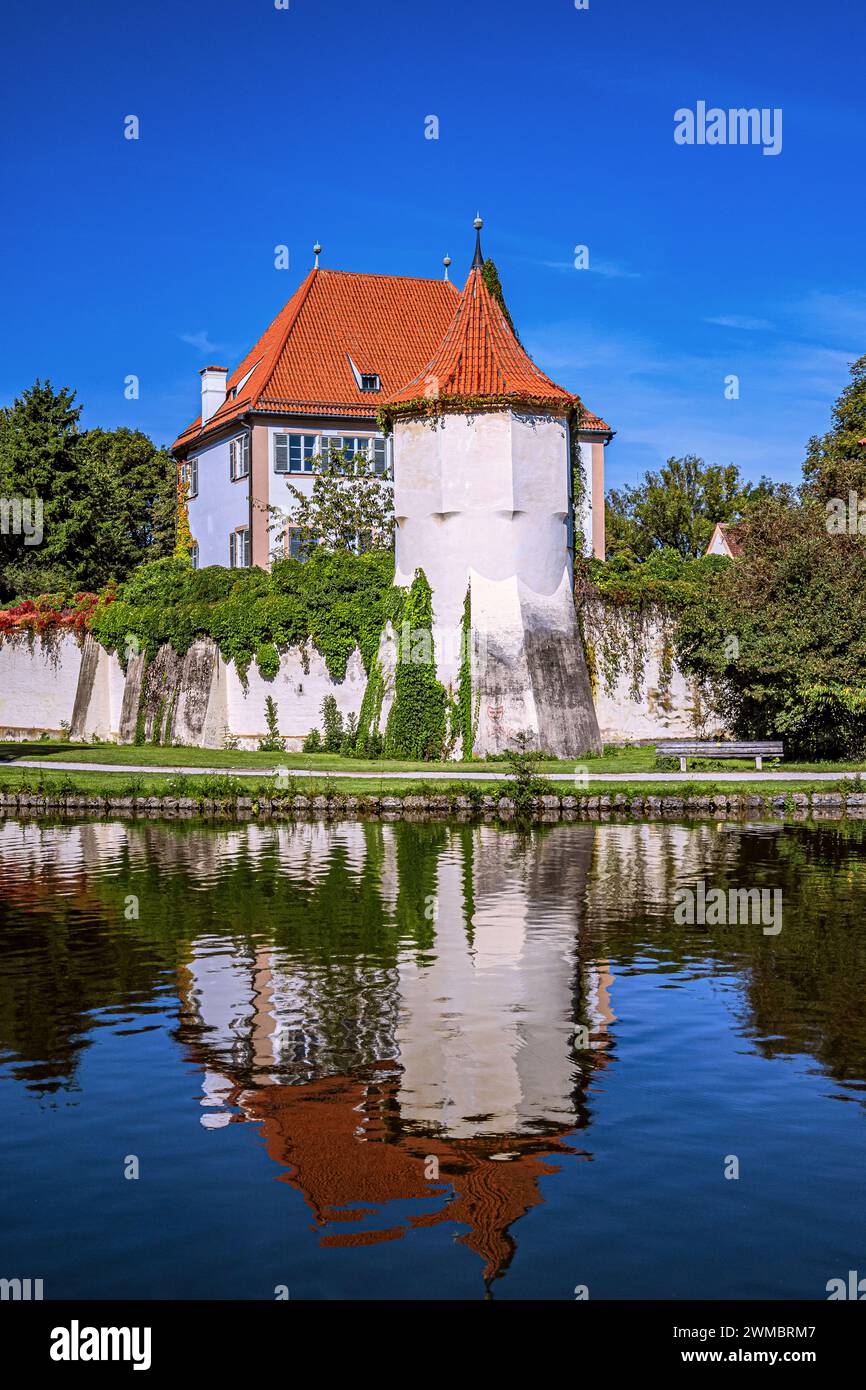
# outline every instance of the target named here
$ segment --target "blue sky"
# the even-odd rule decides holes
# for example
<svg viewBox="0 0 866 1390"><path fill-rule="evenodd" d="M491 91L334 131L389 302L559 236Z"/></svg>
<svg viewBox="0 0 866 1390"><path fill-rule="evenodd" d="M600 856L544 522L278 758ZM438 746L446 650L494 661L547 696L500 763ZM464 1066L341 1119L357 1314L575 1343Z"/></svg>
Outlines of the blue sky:
<svg viewBox="0 0 866 1390"><path fill-rule="evenodd" d="M571 0L479 0L453 7L387 0L365 7L352 0L226 0L128 5L13 2L5 7L0 126L5 207L0 229L3 269L0 402L8 402L38 375L77 388L88 426L129 424L166 443L198 412L199 367L216 358L234 364L279 309L311 264L314 240L324 244L323 264L342 269L436 276L446 251L461 285L469 266L476 208L485 217L484 250L497 261L515 323L538 363L618 430L607 454L607 480L616 485L686 451L778 478L797 478L807 436L825 429L852 360L866 351L866 286L863 279L865 105L861 95L866 13L848 0L729 0L723 5L595 0L579 12ZM674 112L701 100L710 106L782 108L782 153L766 157L759 146L675 145ZM140 377L140 400L124 400L124 378ZM289 271L273 268L278 243L290 248ZM575 246L588 245L590 270L574 269ZM124 117L140 120L140 140L124 140ZM739 400L724 399L728 375L739 376ZM423 138L429 115L439 117L439 140Z"/></svg>

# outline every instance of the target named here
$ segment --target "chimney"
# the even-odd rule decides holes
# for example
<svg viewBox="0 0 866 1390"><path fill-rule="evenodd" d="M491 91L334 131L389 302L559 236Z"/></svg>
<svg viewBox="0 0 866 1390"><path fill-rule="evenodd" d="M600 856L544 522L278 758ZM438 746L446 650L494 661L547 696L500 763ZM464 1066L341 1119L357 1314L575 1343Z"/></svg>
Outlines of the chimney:
<svg viewBox="0 0 866 1390"><path fill-rule="evenodd" d="M228 368L219 366L208 366L200 370L201 380L201 413L202 427L206 424L225 400Z"/></svg>

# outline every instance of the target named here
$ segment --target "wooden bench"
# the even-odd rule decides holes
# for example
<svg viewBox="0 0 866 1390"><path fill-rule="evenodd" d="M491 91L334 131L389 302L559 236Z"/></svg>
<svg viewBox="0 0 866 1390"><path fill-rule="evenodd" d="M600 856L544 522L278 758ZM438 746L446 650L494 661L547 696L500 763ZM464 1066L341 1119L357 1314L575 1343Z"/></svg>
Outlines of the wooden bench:
<svg viewBox="0 0 866 1390"><path fill-rule="evenodd" d="M761 770L764 757L783 757L783 741L743 741L739 742L701 741L678 740L656 745L655 751L657 756L671 756L679 758L680 771L686 772L688 758L728 759L741 758L754 758L756 769Z"/></svg>

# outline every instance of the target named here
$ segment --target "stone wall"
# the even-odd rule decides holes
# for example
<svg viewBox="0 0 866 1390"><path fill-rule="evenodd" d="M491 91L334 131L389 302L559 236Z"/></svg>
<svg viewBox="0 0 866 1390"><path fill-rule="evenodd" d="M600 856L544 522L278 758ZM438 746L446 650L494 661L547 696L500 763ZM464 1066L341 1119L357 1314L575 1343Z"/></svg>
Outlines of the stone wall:
<svg viewBox="0 0 866 1390"><path fill-rule="evenodd" d="M131 656L125 675L118 660L88 637L82 642L68 632L44 638L6 637L0 644L0 738L38 738L41 732L60 737L66 725L72 739L159 742L218 748L228 745L254 750L266 732L265 703L269 694L277 705L279 728L289 751L299 751L310 728L321 725L321 704L326 695L333 694L343 715L360 713L367 678L357 649L350 656L344 681L334 682L320 653L310 644L284 651L276 678L266 681L253 663L244 683L233 665L225 663L211 639L199 638L182 658L166 645L149 664L141 654ZM671 660L670 623L663 613L647 614L638 621L613 606L595 602L582 613L597 718L604 743L620 743L722 733L720 720L706 707L693 683L687 680ZM378 726L383 732L393 697L396 645L391 631L384 633L378 654L384 689ZM497 712L488 699L480 710L476 752L493 751L502 741L487 739L489 722Z"/></svg>
<svg viewBox="0 0 866 1390"><path fill-rule="evenodd" d="M246 683L242 682L235 667L220 660L221 679L225 682L226 708L225 724L240 747L255 749L266 732L265 705L268 695L272 697L277 707L280 733L285 737L290 750L299 751L305 737L313 727L321 727L321 704L326 695L333 695L344 717L351 712L358 716L367 679L359 651L353 651L349 658L345 679L338 683L330 676L323 656L309 642L302 648L291 648L283 652L279 672L273 680L264 680L254 663L248 671Z"/></svg>
<svg viewBox="0 0 866 1390"><path fill-rule="evenodd" d="M660 609L650 609L639 615L632 610L600 600L584 605L581 619L592 678L594 700L602 741L610 744L694 737L710 738L725 733L722 720L702 694L694 680L685 676L673 659L671 616Z"/></svg>
<svg viewBox="0 0 866 1390"><path fill-rule="evenodd" d="M124 677L119 663L89 637L82 642L72 633L61 631L42 637L6 636L0 644L0 738L38 738L43 732L58 737L74 728L76 737L117 738Z"/></svg>
<svg viewBox="0 0 866 1390"><path fill-rule="evenodd" d="M313 644L284 651L277 677L266 681L253 663L244 683L233 665L225 662L211 638L199 638L182 658L166 644L149 663L141 653L131 655L125 674L118 660L88 636L83 642L68 632L46 638L8 637L0 641L0 739L34 739L44 733L85 741L95 738L132 744L137 740L219 748L229 743L254 750L266 732L265 701L270 694L276 703L280 730L290 751L299 751L310 728L321 725L321 704L326 695L333 694L342 713L359 713L367 679L358 650L350 653L345 680L335 683ZM386 719L393 680L387 678L383 715ZM389 643L383 642L383 666L387 672Z"/></svg>

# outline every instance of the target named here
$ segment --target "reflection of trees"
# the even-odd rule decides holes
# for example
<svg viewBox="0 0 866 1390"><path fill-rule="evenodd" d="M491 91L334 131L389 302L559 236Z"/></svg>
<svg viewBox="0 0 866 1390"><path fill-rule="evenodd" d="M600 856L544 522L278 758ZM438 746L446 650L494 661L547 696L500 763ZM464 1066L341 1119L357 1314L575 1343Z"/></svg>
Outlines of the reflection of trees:
<svg viewBox="0 0 866 1390"><path fill-rule="evenodd" d="M394 1037L394 973L406 951L422 962L435 953L437 926L425 909L455 866L454 899L468 950L477 964L497 938L497 913L508 915L519 897L528 941L542 943L552 921L570 922L574 940L572 959L562 964L571 993L570 1020L597 1032L595 1056L574 1052L574 1112L579 1118L591 1070L609 1043L593 1021L590 983L606 959L615 971L645 968L646 951L661 966L737 976L743 983L741 1024L766 1056L805 1050L841 1082L866 1078L866 945L861 908L866 890L863 823L743 827L737 824L554 826L525 833L434 824L205 827L146 823L27 826L0 823L0 1039L15 1073L40 1090L69 1084L93 1027L118 1014L165 1007L179 972L187 968L197 942L223 942L227 950L256 963L265 947L295 969L297 997L271 1071L285 1080L350 1069L362 1058L382 1061L386 1040ZM785 905L780 937L765 938L757 928L677 927L671 918L674 888L701 878L721 886L782 887ZM533 1044L532 1014L523 1014L522 1044L528 1066ZM140 898L140 920L125 920L124 901L130 893ZM233 1054L243 1084L255 1084L241 1049ZM193 1013L184 1005L179 1036L192 1042ZM316 1018L310 1049L302 1031Z"/></svg>
<svg viewBox="0 0 866 1390"><path fill-rule="evenodd" d="M140 926L123 920L121 893L106 908L103 881L98 875L99 863L114 862L125 831L112 838L106 826L47 827L0 822L0 933L3 945L0 955L0 1039L17 1076L39 1091L51 1092L70 1084L82 1049L88 1045L96 1014L104 1010L144 1012L165 988L166 969L175 956ZM85 865L98 871L92 878Z"/></svg>
<svg viewBox="0 0 866 1390"><path fill-rule="evenodd" d="M866 1069L866 936L863 917L866 906L866 859L863 854L865 825L855 822L841 829L837 826L790 826L777 840L773 856L776 880L783 890L783 928L775 949L762 937L751 945L745 1025L763 1054L768 1057L801 1051L812 1055L839 1081L857 1083L856 1089L862 1092Z"/></svg>
<svg viewBox="0 0 866 1390"><path fill-rule="evenodd" d="M660 968L674 965L696 973L734 975L742 984L741 1026L765 1057L802 1052L810 1054L837 1080L862 1082L866 1076L866 940L862 912L866 899L866 860L864 852L865 823L743 825L730 822L687 827L662 823L599 827L584 937L594 955L608 954L619 969L646 969L646 955L654 956ZM781 888L783 899L783 928L778 937L765 937L758 926L677 926L673 921L674 889L702 879L716 887Z"/></svg>

